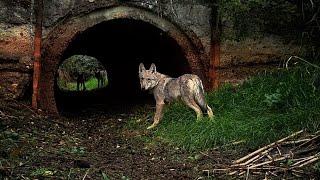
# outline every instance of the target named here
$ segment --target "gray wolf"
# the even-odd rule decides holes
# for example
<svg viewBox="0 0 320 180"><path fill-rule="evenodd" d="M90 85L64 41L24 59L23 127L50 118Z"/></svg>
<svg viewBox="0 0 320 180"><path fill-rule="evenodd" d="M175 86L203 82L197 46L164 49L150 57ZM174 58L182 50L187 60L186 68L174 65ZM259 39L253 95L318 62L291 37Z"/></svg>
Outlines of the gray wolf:
<svg viewBox="0 0 320 180"><path fill-rule="evenodd" d="M107 71L105 70L99 70L95 72L94 73L94 74L98 82L98 88L103 87L105 83L105 80L109 79L107 77Z"/></svg>
<svg viewBox="0 0 320 180"><path fill-rule="evenodd" d="M197 116L197 120L200 120L203 116L203 112L208 114L211 120L213 117L213 113L211 108L207 104L205 100L204 93L203 85L201 79L197 75L189 74L185 74L177 78L173 78L166 75L160 73L156 71L156 66L152 62L150 69L146 70L143 64L140 62L139 69L139 76L141 88L145 90L150 90L153 94L156 101L156 111L154 117L153 124L147 128L150 129L156 127L159 123L163 115L163 108L165 103L180 99L189 107L195 111Z"/></svg>
<svg viewBox="0 0 320 180"><path fill-rule="evenodd" d="M79 92L82 85L82 90L85 91L86 90L85 83L86 79L85 81L85 77L84 73L82 73L78 72L77 75L77 92L78 90Z"/></svg>

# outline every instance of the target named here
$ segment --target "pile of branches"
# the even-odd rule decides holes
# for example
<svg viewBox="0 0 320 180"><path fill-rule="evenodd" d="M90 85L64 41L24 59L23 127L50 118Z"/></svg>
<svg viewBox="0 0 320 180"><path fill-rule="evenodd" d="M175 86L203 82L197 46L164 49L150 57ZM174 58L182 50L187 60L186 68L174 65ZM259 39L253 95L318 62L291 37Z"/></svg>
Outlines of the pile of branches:
<svg viewBox="0 0 320 180"><path fill-rule="evenodd" d="M251 176L265 176L265 180L266 179L271 176L275 178L279 178L285 175L289 175L298 178L309 176L310 174L305 168L319 161L320 157L320 130L312 134L308 134L303 130L302 130L291 134L291 135L272 143L257 150L239 159L235 160L232 164L225 168L214 169L214 174L226 174L231 176L246 177L247 180Z"/></svg>

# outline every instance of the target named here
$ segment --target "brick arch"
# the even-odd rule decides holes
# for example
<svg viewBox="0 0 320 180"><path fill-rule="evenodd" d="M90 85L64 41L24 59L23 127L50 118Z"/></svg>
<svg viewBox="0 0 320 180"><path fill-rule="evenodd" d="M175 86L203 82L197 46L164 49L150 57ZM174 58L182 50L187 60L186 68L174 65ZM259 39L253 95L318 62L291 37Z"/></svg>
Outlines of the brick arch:
<svg viewBox="0 0 320 180"><path fill-rule="evenodd" d="M52 114L58 114L54 91L55 78L57 69L64 53L69 45L77 35L87 29L103 22L119 19L130 19L142 21L150 24L161 30L173 38L178 45L182 50L190 68L192 73L198 74L207 86L208 84L207 71L205 64L205 60L207 59L203 53L198 49L202 47L200 41L193 35L189 36L190 32L186 32L173 23L150 12L136 7L120 6L112 7L100 9L91 12L84 15L80 15L73 17L69 17L52 30L49 33L43 44L42 55L43 58L42 63L42 67L39 88L40 86L39 103L40 108Z"/></svg>

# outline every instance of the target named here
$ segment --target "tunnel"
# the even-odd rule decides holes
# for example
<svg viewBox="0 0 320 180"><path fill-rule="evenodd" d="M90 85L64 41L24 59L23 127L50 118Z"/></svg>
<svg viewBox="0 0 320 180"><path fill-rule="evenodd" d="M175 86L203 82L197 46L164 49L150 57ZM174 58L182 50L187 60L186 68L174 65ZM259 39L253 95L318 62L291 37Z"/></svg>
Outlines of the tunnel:
<svg viewBox="0 0 320 180"><path fill-rule="evenodd" d="M152 62L156 64L158 72L174 77L187 73L192 73L198 75L202 80L205 86L209 84L209 79L207 75L209 71L206 65L209 61L204 52L200 39L187 27L181 27L167 19L147 10L140 8L128 6L112 6L88 11L84 14L72 15L64 18L53 28L48 31L44 39L41 53L42 59L39 82L38 95L36 100L39 108L52 115L57 116L61 115L66 112L78 112L83 109L91 108L96 109L95 105L99 105L106 112L112 112L114 107L120 107L120 111L125 112L127 107L142 104L154 104L153 96L149 93L141 90L138 77L138 66L142 61L148 69ZM107 71L109 83L107 87L94 91L73 93L61 91L57 86L57 76L59 67L64 61L74 55L80 55L89 56L97 59Z"/></svg>
<svg viewBox="0 0 320 180"><path fill-rule="evenodd" d="M157 67L157 71L168 75L172 77L177 77L186 73L191 73L190 67L182 49L174 39L158 28L148 23L139 20L125 19L116 19L98 24L76 35L69 44L62 56L60 63L69 57L78 54L94 57L102 64L107 71L108 75L108 86L104 88L91 91L71 92L62 91L55 85L55 97L59 114L72 113L76 113L85 109L103 108L107 112L122 111L126 111L131 107L136 105L149 103L154 105L153 97L149 92L145 92L140 89L138 74L139 63L144 63L147 69L154 62Z"/></svg>

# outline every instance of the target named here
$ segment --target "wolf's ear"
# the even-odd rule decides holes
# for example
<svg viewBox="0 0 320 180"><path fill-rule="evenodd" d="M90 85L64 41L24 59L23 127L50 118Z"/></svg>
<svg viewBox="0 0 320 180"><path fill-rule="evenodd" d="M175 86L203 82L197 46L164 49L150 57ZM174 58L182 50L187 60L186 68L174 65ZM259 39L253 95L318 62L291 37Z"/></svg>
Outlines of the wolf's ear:
<svg viewBox="0 0 320 180"><path fill-rule="evenodd" d="M149 70L153 72L151 73L155 73L156 71L156 65L153 63L152 63Z"/></svg>
<svg viewBox="0 0 320 180"><path fill-rule="evenodd" d="M146 70L143 63L140 63L139 66L139 73L140 73Z"/></svg>

